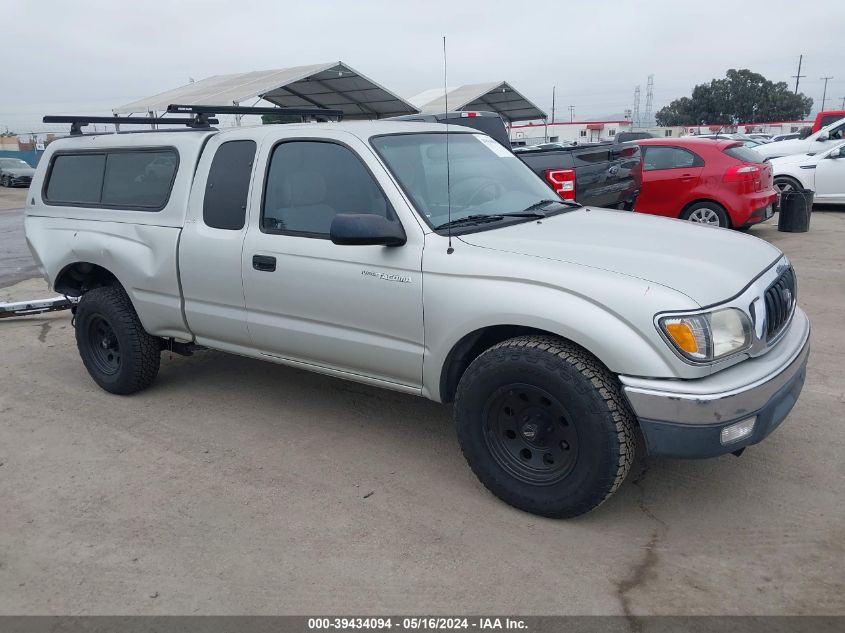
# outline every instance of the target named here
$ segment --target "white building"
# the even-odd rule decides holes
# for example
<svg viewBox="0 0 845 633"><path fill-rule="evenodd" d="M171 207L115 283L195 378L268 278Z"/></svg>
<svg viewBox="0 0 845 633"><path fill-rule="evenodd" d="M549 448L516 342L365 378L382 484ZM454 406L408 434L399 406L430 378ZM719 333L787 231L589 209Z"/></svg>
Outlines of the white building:
<svg viewBox="0 0 845 633"><path fill-rule="evenodd" d="M620 120L616 121L593 121L575 122L533 123L521 125L512 125L510 134L511 142L520 145L534 145L546 142L573 142L586 143L613 140L617 133L632 130L632 122L628 120Z"/></svg>

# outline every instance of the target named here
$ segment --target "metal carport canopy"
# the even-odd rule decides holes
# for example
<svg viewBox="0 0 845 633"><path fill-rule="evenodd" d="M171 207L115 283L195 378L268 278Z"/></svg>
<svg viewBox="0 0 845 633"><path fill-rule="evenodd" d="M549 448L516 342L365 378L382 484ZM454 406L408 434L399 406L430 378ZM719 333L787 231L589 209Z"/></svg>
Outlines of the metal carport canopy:
<svg viewBox="0 0 845 633"><path fill-rule="evenodd" d="M507 121L518 121L547 119L546 113L504 81L473 84L468 84L455 88L449 88L445 96L442 89L429 90L410 98L409 101L423 113L435 113L447 111L447 95L448 97L448 110L454 111L467 110L480 110L497 112Z"/></svg>
<svg viewBox="0 0 845 633"><path fill-rule="evenodd" d="M113 114L164 112L169 104L204 105L245 105L245 101L258 97L282 107L323 107L343 110L345 119L372 119L418 113L418 109L406 101L342 62L327 63L271 70L214 76L115 108Z"/></svg>

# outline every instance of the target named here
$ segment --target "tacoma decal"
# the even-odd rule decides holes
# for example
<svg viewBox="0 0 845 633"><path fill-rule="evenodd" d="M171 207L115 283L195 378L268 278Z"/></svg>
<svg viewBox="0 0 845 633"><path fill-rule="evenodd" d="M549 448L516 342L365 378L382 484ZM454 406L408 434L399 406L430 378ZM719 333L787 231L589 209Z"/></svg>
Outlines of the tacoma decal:
<svg viewBox="0 0 845 633"><path fill-rule="evenodd" d="M361 270L362 275L374 277L378 279L403 283L411 283L411 278L407 276L395 274L379 272L375 271Z"/></svg>

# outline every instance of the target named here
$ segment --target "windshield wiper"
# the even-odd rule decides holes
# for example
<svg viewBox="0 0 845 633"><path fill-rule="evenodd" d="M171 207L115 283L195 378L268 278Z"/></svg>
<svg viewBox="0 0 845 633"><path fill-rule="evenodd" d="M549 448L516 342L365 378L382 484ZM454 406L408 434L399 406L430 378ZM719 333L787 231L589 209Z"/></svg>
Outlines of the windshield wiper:
<svg viewBox="0 0 845 633"><path fill-rule="evenodd" d="M464 225L470 225L496 221L500 220L505 216L502 214L475 214L455 219L435 226L435 230L437 230Z"/></svg>
<svg viewBox="0 0 845 633"><path fill-rule="evenodd" d="M564 206L577 207L581 207L582 205L574 201L568 201L560 199L545 199L531 205L522 211L526 212L531 211L535 209L541 209L551 204L560 204Z"/></svg>

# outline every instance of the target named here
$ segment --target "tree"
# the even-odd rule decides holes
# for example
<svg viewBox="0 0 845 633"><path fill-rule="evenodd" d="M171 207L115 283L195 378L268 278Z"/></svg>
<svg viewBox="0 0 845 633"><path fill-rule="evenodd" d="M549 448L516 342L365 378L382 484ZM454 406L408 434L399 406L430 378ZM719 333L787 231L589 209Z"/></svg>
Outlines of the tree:
<svg viewBox="0 0 845 633"><path fill-rule="evenodd" d="M729 69L724 79L712 79L709 84L699 84L693 89L691 97L676 99L655 114L657 125L668 126L713 124L732 125L743 123L779 121L800 119L810 114L814 100L804 95L791 93L785 82L773 82L747 69Z"/></svg>

